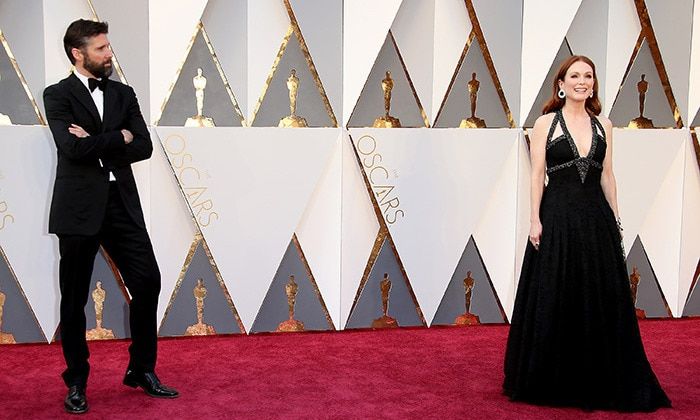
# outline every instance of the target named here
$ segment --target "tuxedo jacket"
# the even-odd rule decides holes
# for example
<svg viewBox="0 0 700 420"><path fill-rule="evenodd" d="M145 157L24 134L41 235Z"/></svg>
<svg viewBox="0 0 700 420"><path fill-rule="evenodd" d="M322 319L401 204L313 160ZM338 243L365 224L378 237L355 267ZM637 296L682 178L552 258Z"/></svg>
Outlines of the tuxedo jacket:
<svg viewBox="0 0 700 420"><path fill-rule="evenodd" d="M109 190L109 171L113 173L126 210L136 224L145 229L145 224L131 164L149 158L152 153L152 143L134 92L132 88L119 82L109 80L103 89L104 103L102 121L89 91L76 75L72 75L44 89L44 101L47 120L57 148L57 168L49 219L49 233L75 235L96 235L100 230L105 214ZM90 136L79 138L67 131L71 124L76 124L84 129ZM121 129L128 129L135 137L130 144L125 144Z"/></svg>

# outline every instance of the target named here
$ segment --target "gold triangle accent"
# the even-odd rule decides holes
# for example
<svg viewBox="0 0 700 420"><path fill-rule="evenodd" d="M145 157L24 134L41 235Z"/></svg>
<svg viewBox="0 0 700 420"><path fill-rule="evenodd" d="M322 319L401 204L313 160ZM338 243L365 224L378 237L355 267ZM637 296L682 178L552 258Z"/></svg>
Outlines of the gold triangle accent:
<svg viewBox="0 0 700 420"><path fill-rule="evenodd" d="M40 125L47 125L36 102L31 92L31 90L22 73L7 41L1 29L0 30L0 42L4 48L7 55L17 75L34 110Z"/></svg>

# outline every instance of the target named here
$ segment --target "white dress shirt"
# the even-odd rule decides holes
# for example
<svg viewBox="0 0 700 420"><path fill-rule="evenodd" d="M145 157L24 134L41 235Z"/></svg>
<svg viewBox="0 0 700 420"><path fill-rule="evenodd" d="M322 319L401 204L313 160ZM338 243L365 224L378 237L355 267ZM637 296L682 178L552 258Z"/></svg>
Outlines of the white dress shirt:
<svg viewBox="0 0 700 420"><path fill-rule="evenodd" d="M76 71L74 73L84 85L90 94L98 111L101 120L103 120L104 108L104 93L101 89L95 88L91 93L89 88L88 77L83 75L80 72ZM116 181L116 178L110 170L109 175L109 181ZM99 164L103 167L101 159L99 159Z"/></svg>

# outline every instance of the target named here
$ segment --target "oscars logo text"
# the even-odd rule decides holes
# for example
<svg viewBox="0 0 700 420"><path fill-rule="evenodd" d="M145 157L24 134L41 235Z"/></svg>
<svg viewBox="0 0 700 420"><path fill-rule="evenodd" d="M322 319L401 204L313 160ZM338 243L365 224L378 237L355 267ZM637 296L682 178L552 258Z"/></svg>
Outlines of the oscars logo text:
<svg viewBox="0 0 700 420"><path fill-rule="evenodd" d="M382 163L384 158L377 150L377 142L372 136L364 135L357 140L357 149L360 155L360 159L362 164L365 169L373 191L375 195L384 218L389 225L396 223L398 219L405 216L404 210L400 209L400 200L397 194L394 190L395 186L390 184L389 180L391 173ZM393 171L393 176L397 177L396 171Z"/></svg>
<svg viewBox="0 0 700 420"><path fill-rule="evenodd" d="M208 176L207 174L193 165L193 156L187 152L187 142L181 135L173 134L166 138L164 144L167 153L171 160L172 166L179 180L197 221L203 227L207 227L214 221L219 219L219 215L214 209L214 205L212 200L206 197L207 187L202 185L203 175Z"/></svg>

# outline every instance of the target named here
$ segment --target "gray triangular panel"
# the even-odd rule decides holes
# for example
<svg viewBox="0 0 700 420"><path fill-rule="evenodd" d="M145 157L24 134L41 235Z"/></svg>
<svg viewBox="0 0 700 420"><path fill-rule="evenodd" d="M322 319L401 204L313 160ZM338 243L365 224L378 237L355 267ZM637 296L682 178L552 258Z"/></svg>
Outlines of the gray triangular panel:
<svg viewBox="0 0 700 420"><path fill-rule="evenodd" d="M305 331L314 330L329 330L334 329L328 318L318 290L312 283L300 253L292 239L286 251L265 297L250 331L252 333L276 331L280 323L289 319L289 309L286 288L290 276L294 276L297 287L296 303L294 309L294 319L303 323Z"/></svg>
<svg viewBox="0 0 700 420"><path fill-rule="evenodd" d="M554 60L540 89L535 101L532 106L523 127L533 127L536 119L542 114L542 110L544 106L549 100L551 98L553 81L561 63L568 58L574 55L566 38L562 42Z"/></svg>
<svg viewBox="0 0 700 420"><path fill-rule="evenodd" d="M466 312L466 305L464 281L469 270L474 281L471 297L470 313L478 316L481 323L506 323L506 318L481 257L473 237L471 237L468 242L445 292L443 298L433 319L431 325L454 325L456 317Z"/></svg>
<svg viewBox="0 0 700 420"><path fill-rule="evenodd" d="M114 339L130 338L129 313L129 306L122 280L116 277L113 271L102 252L97 253L93 267L93 271L90 284L88 301L85 307L86 323L87 331L96 328L96 320L95 303L93 294L97 287L97 282L101 281L101 287L104 291L103 313L102 328L113 331Z"/></svg>
<svg viewBox="0 0 700 420"><path fill-rule="evenodd" d="M403 127L425 127L425 122L422 115L421 110L409 81L408 76L399 58L399 54L389 33L386 38L361 93L348 123L348 127L372 127L375 119L385 114L384 103L384 94L382 88L382 81L385 77L386 71L390 71L394 83L392 92L390 115L399 119Z"/></svg>
<svg viewBox="0 0 700 420"><path fill-rule="evenodd" d="M691 126L692 127L696 127L700 126L700 108L692 121Z"/></svg>
<svg viewBox="0 0 700 420"><path fill-rule="evenodd" d="M2 311L0 329L0 341L5 341L11 338L16 343L24 343L47 342L38 323L26 299L20 286L15 279L1 254L0 256L0 290L5 296L4 303L2 306ZM47 288L51 287L47 283Z"/></svg>
<svg viewBox="0 0 700 420"><path fill-rule="evenodd" d="M194 292L200 278L206 290L206 295L203 301L203 323L212 327L217 334L242 333L232 307L227 297L228 293L218 280L203 246L203 242L199 242L196 248L186 272L181 282L175 290L170 306L161 324L159 331L159 336L181 336L186 335L187 328L197 324L197 302Z"/></svg>
<svg viewBox="0 0 700 420"><path fill-rule="evenodd" d="M635 266L640 274L640 280L638 286L636 304L636 308L643 310L647 318L671 317L672 315L649 260L639 236L638 235L631 248L627 258L627 265L628 273L632 273Z"/></svg>
<svg viewBox="0 0 700 420"><path fill-rule="evenodd" d="M693 284L684 307L683 310L682 316L700 316L700 287L697 285L700 284L700 260L698 264L693 282Z"/></svg>
<svg viewBox="0 0 700 420"><path fill-rule="evenodd" d="M419 314L419 310L408 286L408 280L404 276L396 256L391 247L387 237L382 244L377 258L363 287L346 325L346 329L359 328L370 328L374 320L382 316L383 312L380 284L386 272L391 282L391 287L389 296L388 315L396 320L399 327L414 326L423 326L424 324Z"/></svg>
<svg viewBox="0 0 700 420"><path fill-rule="evenodd" d="M638 84L641 80L641 75L645 74L645 79L648 83L648 88L644 102L644 117L652 120L655 127L675 127L676 124L673 113L667 98L649 47L646 38L642 44L626 77L610 112L610 119L615 127L626 127L632 119L637 118L640 113L640 95L638 89Z"/></svg>
<svg viewBox="0 0 700 420"><path fill-rule="evenodd" d="M471 116L470 96L467 85L472 78L472 74L476 72L476 78L479 82L479 86L476 107L476 117L483 119L488 127L510 127L497 91L477 39L476 36L469 47L466 55L458 70L454 81L450 88L443 106L433 126L438 128L453 127L459 127L461 120Z"/></svg>
<svg viewBox="0 0 700 420"><path fill-rule="evenodd" d="M15 125L38 125L40 122L34 107L27 94L21 81L14 68L5 48L0 43L0 124L7 124L7 118Z"/></svg>
<svg viewBox="0 0 700 420"><path fill-rule="evenodd" d="M296 76L299 80L296 103L296 115L305 118L309 127L334 127L335 125L328 113L322 96L311 72L296 35L292 34L289 40L260 106L252 125L256 127L277 127L281 119L290 115L290 100L287 82L292 69L296 69Z"/></svg>
<svg viewBox="0 0 700 420"><path fill-rule="evenodd" d="M202 68L202 74L206 79L206 86L204 90L203 115L213 119L215 126L242 126L241 119L234 106L201 30L199 30L168 100L158 123L159 126L184 126L187 118L197 115L197 105L193 80L197 73L198 68Z"/></svg>

